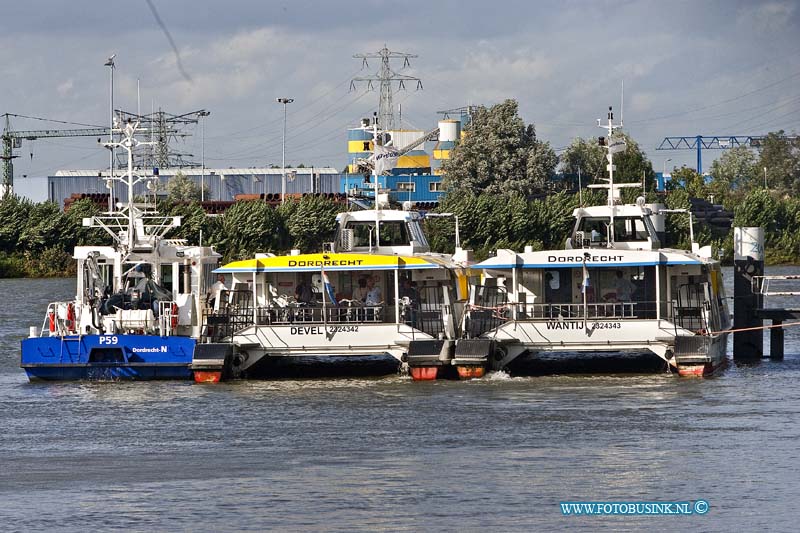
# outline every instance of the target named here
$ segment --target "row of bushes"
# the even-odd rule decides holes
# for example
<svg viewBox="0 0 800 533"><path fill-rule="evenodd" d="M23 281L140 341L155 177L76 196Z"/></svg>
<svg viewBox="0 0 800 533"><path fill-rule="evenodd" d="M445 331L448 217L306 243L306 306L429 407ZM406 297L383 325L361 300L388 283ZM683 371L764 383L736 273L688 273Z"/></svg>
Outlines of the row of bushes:
<svg viewBox="0 0 800 533"><path fill-rule="evenodd" d="M237 202L222 215L208 217L198 203L159 205L159 211L167 215L182 217L182 224L169 236L187 239L190 243L212 245L229 261L249 257L258 252L282 253L292 248L308 251L321 251L322 243L334 239L336 213L341 210L341 205L325 197L307 196L275 208L261 201ZM0 200L0 277L37 277L74 275L74 262L71 257L74 246L111 244L109 236L102 230L82 227L82 219L99 213L91 200L76 201L65 214L53 203L34 203L26 199L11 196ZM536 250L562 247L573 223L572 212L578 205L578 196L563 191L543 199L530 200L518 195L462 194L445 196L437 211L458 215L463 247L473 249L478 260L485 258L498 248L522 249L530 245ZM800 263L800 199L763 190L754 190L742 198L735 208L735 226L762 226L766 228L767 261L771 263ZM440 252L452 252L455 245L455 227L451 219L427 219L426 228L432 248ZM716 253L722 249L724 260L732 260L733 251L732 232L714 234L708 227L695 227L695 239L702 244L711 244ZM688 220L684 217L675 217L669 226L668 244L685 249L689 249ZM689 197L685 190L675 190L664 198L649 197L649 201L662 200L671 208L689 208ZM600 193L585 193L583 205L595 205L605 200Z"/></svg>
<svg viewBox="0 0 800 533"><path fill-rule="evenodd" d="M182 217L182 225L170 233L169 237L186 239L191 244L213 245L228 261L248 257L257 252L281 253L293 247L309 250L320 250L323 242L332 240L335 230L335 216L342 206L325 197L307 196L275 208L264 202L256 201L237 202L221 216L207 216L199 203L164 203L158 206L159 212L165 215ZM75 275L75 264L71 257L75 245L112 245L111 237L100 229L82 227L82 219L101 214L90 198L74 202L67 212L62 212L58 205L50 202L34 203L24 198L10 196L0 200L0 277L47 277Z"/></svg>

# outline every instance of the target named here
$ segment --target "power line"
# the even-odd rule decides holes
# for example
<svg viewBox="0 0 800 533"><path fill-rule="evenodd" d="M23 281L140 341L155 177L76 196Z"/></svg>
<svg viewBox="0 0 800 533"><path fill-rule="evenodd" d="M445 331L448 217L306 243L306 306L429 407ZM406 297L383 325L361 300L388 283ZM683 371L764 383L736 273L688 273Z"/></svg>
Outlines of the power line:
<svg viewBox="0 0 800 533"><path fill-rule="evenodd" d="M328 91L310 101L296 107L288 113L288 117L293 118L302 114L305 110L309 109L315 104L324 98L328 97L340 87L348 83L354 74L359 73L356 71L339 83L335 85ZM282 117L277 119L266 122L253 127L216 136L206 137L206 139L240 139L255 138L257 136L237 137L238 134L245 133L265 129L272 124L282 122ZM309 120L324 112L324 110L312 116Z"/></svg>
<svg viewBox="0 0 800 533"><path fill-rule="evenodd" d="M650 123L655 121L667 119L717 107L746 97L771 88L800 76L800 71L777 81L771 83L753 90L715 103L684 111L677 112L661 116L629 121L629 124L637 124Z"/></svg>
<svg viewBox="0 0 800 533"><path fill-rule="evenodd" d="M222 160L239 157L244 157L248 156L257 157L261 156L275 144L282 137L276 136L262 141L256 144L214 159L212 160ZM316 129L321 125L335 117L341 112L357 102L370 92L366 90L364 93L342 106L332 111L325 119L317 121L305 127L298 128L293 135L287 137L287 140L297 139L302 135L308 132Z"/></svg>

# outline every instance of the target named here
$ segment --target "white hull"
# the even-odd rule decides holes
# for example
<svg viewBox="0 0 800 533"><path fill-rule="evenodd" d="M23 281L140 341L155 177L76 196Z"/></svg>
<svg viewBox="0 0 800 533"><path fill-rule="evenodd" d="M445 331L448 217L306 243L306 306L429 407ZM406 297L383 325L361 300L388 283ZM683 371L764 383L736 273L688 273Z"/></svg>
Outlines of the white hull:
<svg viewBox="0 0 800 533"><path fill-rule="evenodd" d="M651 352L675 368L681 368L680 358L674 356L676 337L694 337L693 332L677 327L671 322L666 320L629 319L612 321L608 320L564 320L552 319L536 321L510 321L487 333L481 337L497 341L505 351L505 355L494 366L502 368L524 353L561 352L588 352L592 353L630 351ZM707 355L701 364L709 364L715 368L721 365L727 356L727 333L706 337L710 342Z"/></svg>
<svg viewBox="0 0 800 533"><path fill-rule="evenodd" d="M334 357L380 355L388 354L399 361L407 351L409 343L414 340L429 340L434 338L420 331L404 325L390 324L298 324L274 326L251 326L235 334L231 341L245 359L238 370L245 371L265 357L281 357L330 356Z"/></svg>

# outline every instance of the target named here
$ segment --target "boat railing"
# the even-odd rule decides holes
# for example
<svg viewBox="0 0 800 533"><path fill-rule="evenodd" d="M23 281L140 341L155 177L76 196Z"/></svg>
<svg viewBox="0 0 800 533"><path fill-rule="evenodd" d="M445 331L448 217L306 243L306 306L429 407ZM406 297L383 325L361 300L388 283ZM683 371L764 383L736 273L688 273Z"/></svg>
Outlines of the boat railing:
<svg viewBox="0 0 800 533"><path fill-rule="evenodd" d="M161 335L164 336L175 334L178 324L179 312L176 304L172 301L165 300L163 301L158 301L158 328Z"/></svg>
<svg viewBox="0 0 800 533"><path fill-rule="evenodd" d="M77 328L80 317L80 307L76 306L74 302L52 302L48 304L39 336L57 336L62 337L66 335L77 333Z"/></svg>
<svg viewBox="0 0 800 533"><path fill-rule="evenodd" d="M254 308L250 299L242 297L238 300L236 305L227 305L207 315L204 320L203 338L215 342L230 337L235 333L253 325L275 326L304 324L348 324L352 325L386 323L387 308L386 304L372 305L355 305L345 301L335 305L305 304L293 302L285 305L276 304Z"/></svg>
<svg viewBox="0 0 800 533"><path fill-rule="evenodd" d="M592 318L621 319L644 318L644 308L653 309L652 313L648 312L645 314L655 316L655 302L593 302L588 304L578 303L529 303L509 304L509 311L516 310L516 320L525 320L568 318L582 318L587 317ZM507 313L509 319L513 317Z"/></svg>
<svg viewBox="0 0 800 533"><path fill-rule="evenodd" d="M800 295L800 275L773 275L769 276L753 276L752 281L752 293L766 296L796 296Z"/></svg>
<svg viewBox="0 0 800 533"><path fill-rule="evenodd" d="M558 320L581 320L585 318L597 320L629 320L656 319L658 301L637 301L635 302L607 302L575 303L509 303L491 307L469 305L467 311L466 334L470 337L475 337L492 330L507 322L526 322ZM665 309L663 318L668 319L674 315L672 302L661 302Z"/></svg>
<svg viewBox="0 0 800 533"><path fill-rule="evenodd" d="M385 322L386 314L386 304L372 305L363 305L354 301L342 300L337 305L329 304L324 305L295 303L284 306L276 305L258 308L258 324L263 325L285 325L299 323L379 323Z"/></svg>

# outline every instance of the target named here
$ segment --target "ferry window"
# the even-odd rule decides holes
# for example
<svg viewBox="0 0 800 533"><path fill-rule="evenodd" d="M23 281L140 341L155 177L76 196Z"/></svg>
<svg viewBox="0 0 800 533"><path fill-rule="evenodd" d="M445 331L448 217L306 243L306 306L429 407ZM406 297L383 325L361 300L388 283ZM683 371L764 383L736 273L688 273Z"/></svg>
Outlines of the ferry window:
<svg viewBox="0 0 800 533"><path fill-rule="evenodd" d="M415 191L415 183L413 182L397 182L397 187L398 191L416 192Z"/></svg>
<svg viewBox="0 0 800 533"><path fill-rule="evenodd" d="M427 241L421 228L416 221L412 221L407 224L409 233L414 241L419 245L424 246L428 245Z"/></svg>
<svg viewBox="0 0 800 533"><path fill-rule="evenodd" d="M607 241L608 232L607 229L610 223L610 217L585 217L581 219L578 229L578 231L583 231L586 239L590 240L593 242L603 242Z"/></svg>
<svg viewBox="0 0 800 533"><path fill-rule="evenodd" d="M101 263L98 262L98 268L100 272L100 275L104 283L108 288L112 288L114 283L113 264Z"/></svg>
<svg viewBox="0 0 800 533"><path fill-rule="evenodd" d="M444 192L444 188L442 182L429 182L429 192Z"/></svg>
<svg viewBox="0 0 800 533"><path fill-rule="evenodd" d="M161 266L161 286L167 290L171 292L173 291L173 281L172 276L173 268L172 264L165 264Z"/></svg>
<svg viewBox="0 0 800 533"><path fill-rule="evenodd" d="M375 222L349 222L346 227L353 230L354 240L353 245L356 247L369 247L370 241L374 247L376 242L375 227Z"/></svg>
<svg viewBox="0 0 800 533"><path fill-rule="evenodd" d="M380 223L380 246L407 246L410 242L409 229L404 221L389 221ZM354 247L368 247L371 242L374 247L378 244L375 233L375 222L349 222L345 228L352 229L354 233Z"/></svg>
<svg viewBox="0 0 800 533"><path fill-rule="evenodd" d="M552 290L558 290L560 287L560 276L558 271L546 271L545 276L546 290L548 287Z"/></svg>
<svg viewBox="0 0 800 533"><path fill-rule="evenodd" d="M178 289L178 293L184 294L190 292L190 288L185 286L184 282L186 270L187 270L187 266L183 264L179 265Z"/></svg>
<svg viewBox="0 0 800 533"><path fill-rule="evenodd" d="M642 217L615 217L614 222L614 235L615 241L621 242L632 241L642 241L647 240L648 234Z"/></svg>
<svg viewBox="0 0 800 533"><path fill-rule="evenodd" d="M208 291L212 287L216 280L216 276L213 271L217 266L216 264L202 264L202 276L203 284L200 289L200 293Z"/></svg>
<svg viewBox="0 0 800 533"><path fill-rule="evenodd" d="M410 240L405 222L399 221L380 223L380 244L384 246L401 246L408 245Z"/></svg>

